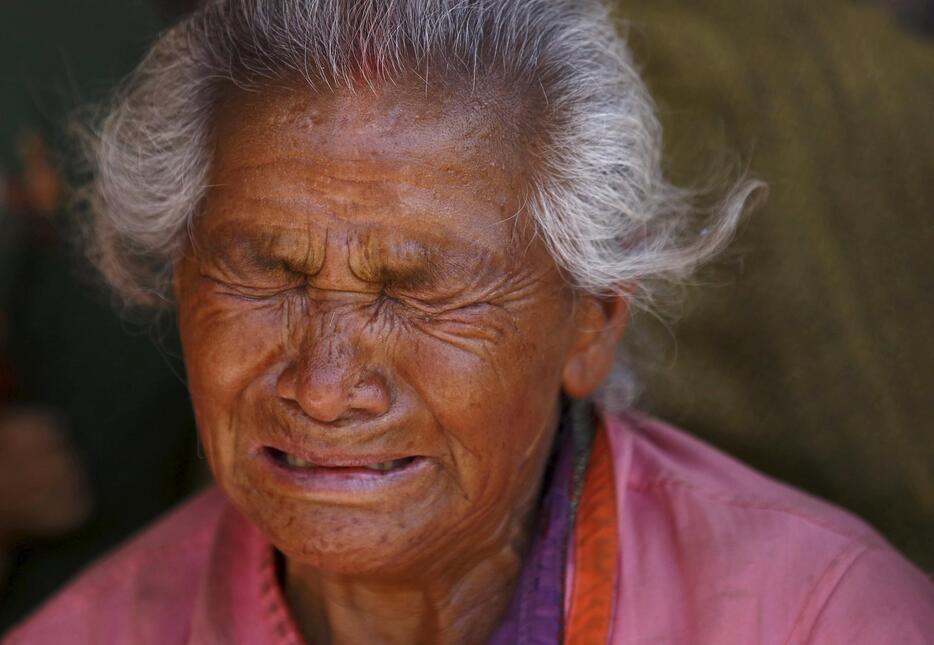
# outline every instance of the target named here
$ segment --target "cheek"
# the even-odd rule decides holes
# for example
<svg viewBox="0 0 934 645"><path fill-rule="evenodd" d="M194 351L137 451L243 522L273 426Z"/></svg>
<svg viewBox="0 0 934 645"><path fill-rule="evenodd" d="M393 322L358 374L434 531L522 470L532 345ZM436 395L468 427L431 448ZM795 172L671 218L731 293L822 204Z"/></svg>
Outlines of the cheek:
<svg viewBox="0 0 934 645"><path fill-rule="evenodd" d="M212 469L228 461L236 439L234 420L244 402L243 391L264 378L281 353L281 316L275 310L235 305L202 290L179 305L179 327L185 359L189 388L198 426Z"/></svg>
<svg viewBox="0 0 934 645"><path fill-rule="evenodd" d="M458 484L468 498L505 500L510 498L508 491L530 485L551 442L551 430L560 390L562 334L554 333L550 343L539 334L523 329L500 338L498 342L466 347L455 345L430 337L420 337L405 348L407 354L398 362L405 377L431 412L443 433Z"/></svg>

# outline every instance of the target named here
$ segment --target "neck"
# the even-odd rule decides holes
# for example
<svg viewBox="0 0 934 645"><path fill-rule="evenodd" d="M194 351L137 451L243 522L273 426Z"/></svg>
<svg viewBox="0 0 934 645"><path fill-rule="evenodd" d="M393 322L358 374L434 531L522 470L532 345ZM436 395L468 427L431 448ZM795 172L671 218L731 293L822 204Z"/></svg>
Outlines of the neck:
<svg viewBox="0 0 934 645"><path fill-rule="evenodd" d="M317 645L351 645L359 643L462 645L485 643L497 628L511 601L531 539L532 528L538 516L545 468L547 464L547 455L536 464L535 486L525 490L516 501L513 512L500 524L475 541L462 539L446 554L415 567L405 575L348 576L332 573L294 559L286 559L285 596L300 631L307 642Z"/></svg>
<svg viewBox="0 0 934 645"><path fill-rule="evenodd" d="M326 575L318 569L289 561L286 570L286 596L299 628L308 643L335 645L374 642L393 644L428 642L440 645L462 645L487 642L507 608L520 572L529 532L525 530L501 548L472 559L468 566L450 567L447 572L432 571L422 579L409 579L394 582Z"/></svg>

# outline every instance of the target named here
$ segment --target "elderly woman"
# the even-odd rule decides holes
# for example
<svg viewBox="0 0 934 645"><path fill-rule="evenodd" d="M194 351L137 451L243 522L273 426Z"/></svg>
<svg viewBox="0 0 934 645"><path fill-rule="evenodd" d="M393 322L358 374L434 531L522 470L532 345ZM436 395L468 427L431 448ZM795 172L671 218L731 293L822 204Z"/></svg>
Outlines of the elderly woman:
<svg viewBox="0 0 934 645"><path fill-rule="evenodd" d="M628 382L616 350L632 307L645 307L724 246L755 184L741 184L701 222L691 215L691 195L666 183L660 171L660 137L650 100L604 7L596 0L214 0L161 37L89 143L96 174L89 191L94 249L103 274L128 302L175 307L199 431L218 487L203 493L81 576L9 637L9 643L713 643L930 643L934 637L934 587L860 520L753 472L682 432L628 409Z"/></svg>

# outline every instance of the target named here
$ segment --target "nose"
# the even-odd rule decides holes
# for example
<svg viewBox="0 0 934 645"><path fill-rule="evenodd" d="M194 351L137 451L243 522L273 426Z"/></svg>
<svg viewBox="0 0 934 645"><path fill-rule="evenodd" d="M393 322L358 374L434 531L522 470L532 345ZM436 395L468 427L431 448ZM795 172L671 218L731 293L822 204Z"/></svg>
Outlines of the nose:
<svg viewBox="0 0 934 645"><path fill-rule="evenodd" d="M313 420L323 423L333 423L359 416L368 418L377 417L387 412L390 406L390 394L384 378L375 371L364 367L352 346L342 338L324 338L308 344L290 364L280 374L276 384L278 396L295 403Z"/></svg>

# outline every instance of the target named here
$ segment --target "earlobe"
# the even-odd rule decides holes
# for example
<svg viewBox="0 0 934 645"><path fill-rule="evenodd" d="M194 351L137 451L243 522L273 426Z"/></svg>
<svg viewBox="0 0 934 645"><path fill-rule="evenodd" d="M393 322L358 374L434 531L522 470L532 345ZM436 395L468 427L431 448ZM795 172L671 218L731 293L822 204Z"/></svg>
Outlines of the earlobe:
<svg viewBox="0 0 934 645"><path fill-rule="evenodd" d="M574 398L584 398L593 393L608 374L615 360L617 348L628 320L628 302L623 294L607 298L583 297L578 304L575 335L562 374L562 386L565 393Z"/></svg>

